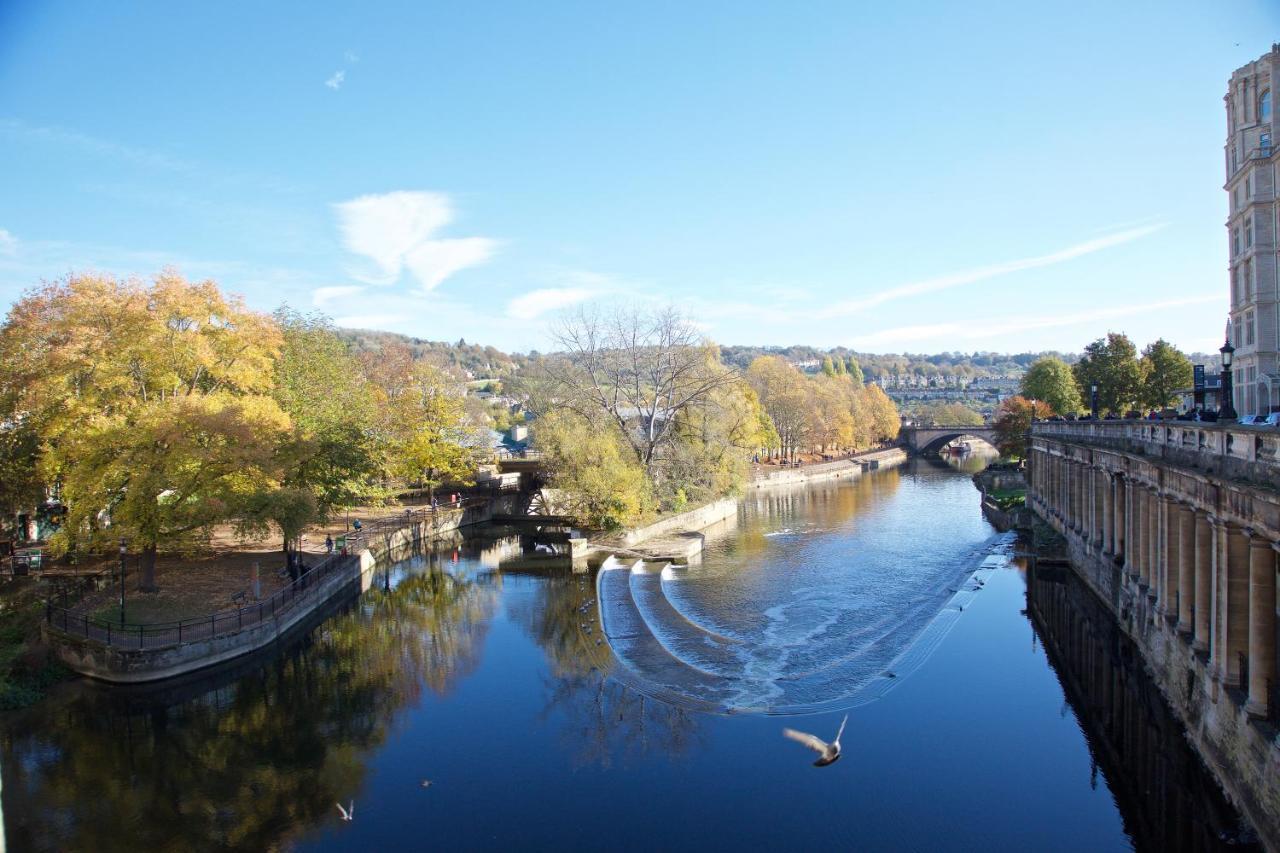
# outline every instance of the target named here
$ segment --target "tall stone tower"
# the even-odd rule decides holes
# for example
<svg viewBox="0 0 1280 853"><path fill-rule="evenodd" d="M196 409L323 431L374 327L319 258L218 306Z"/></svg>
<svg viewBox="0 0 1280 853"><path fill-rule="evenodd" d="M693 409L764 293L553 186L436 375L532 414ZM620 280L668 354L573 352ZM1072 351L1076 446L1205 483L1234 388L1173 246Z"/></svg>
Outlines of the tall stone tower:
<svg viewBox="0 0 1280 853"><path fill-rule="evenodd" d="M1229 199L1228 234L1230 261L1230 316L1235 357L1234 364L1234 406L1240 414L1261 414L1280 409L1280 368L1277 337L1280 330L1277 270L1277 180L1280 164L1277 147L1273 144L1273 116L1276 97L1280 92L1280 44L1274 44L1270 52L1233 72L1225 99L1228 132L1225 150L1226 186Z"/></svg>

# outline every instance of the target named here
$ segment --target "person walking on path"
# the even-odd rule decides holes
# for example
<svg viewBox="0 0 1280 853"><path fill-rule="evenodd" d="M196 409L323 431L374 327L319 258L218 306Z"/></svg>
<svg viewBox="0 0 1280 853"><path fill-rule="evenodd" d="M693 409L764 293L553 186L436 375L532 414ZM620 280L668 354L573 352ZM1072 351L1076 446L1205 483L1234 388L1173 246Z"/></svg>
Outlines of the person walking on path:
<svg viewBox="0 0 1280 853"><path fill-rule="evenodd" d="M325 543L326 549L326 553L332 555L334 548L334 541L330 535L326 535Z"/></svg>

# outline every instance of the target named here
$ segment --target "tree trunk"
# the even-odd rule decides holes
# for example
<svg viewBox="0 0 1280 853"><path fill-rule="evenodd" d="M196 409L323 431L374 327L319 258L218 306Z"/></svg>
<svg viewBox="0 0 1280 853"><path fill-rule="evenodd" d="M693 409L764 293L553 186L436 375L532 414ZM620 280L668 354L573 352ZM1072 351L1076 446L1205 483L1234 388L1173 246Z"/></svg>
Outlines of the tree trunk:
<svg viewBox="0 0 1280 853"><path fill-rule="evenodd" d="M154 543L144 546L141 557L141 574L139 588L141 592L152 593L159 591L156 582L156 562L157 548Z"/></svg>

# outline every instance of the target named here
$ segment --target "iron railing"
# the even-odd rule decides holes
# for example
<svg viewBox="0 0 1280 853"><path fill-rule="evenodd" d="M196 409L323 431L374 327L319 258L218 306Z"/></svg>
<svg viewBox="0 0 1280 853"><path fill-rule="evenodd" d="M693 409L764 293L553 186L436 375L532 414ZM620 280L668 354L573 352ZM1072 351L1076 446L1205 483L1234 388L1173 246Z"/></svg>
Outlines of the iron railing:
<svg viewBox="0 0 1280 853"><path fill-rule="evenodd" d="M424 507L380 518L346 535L346 553L335 552L304 571L298 578L269 597L246 605L171 622L140 624L114 622L89 615L83 602L67 607L68 594L62 593L63 605L56 605L53 598L46 601L46 622L50 628L68 635L123 649L153 649L226 637L287 616L316 599L326 597L330 591L327 581L345 573L354 579L359 566L355 554L363 544L415 523L485 503L485 498L468 498L434 507Z"/></svg>

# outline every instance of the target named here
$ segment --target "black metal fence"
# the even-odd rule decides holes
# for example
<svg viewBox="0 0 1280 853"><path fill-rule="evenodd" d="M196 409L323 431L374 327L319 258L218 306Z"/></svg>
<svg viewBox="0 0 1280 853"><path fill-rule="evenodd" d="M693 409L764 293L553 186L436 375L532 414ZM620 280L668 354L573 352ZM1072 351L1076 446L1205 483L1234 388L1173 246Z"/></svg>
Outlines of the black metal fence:
<svg viewBox="0 0 1280 853"><path fill-rule="evenodd" d="M84 638L112 647L126 649L151 649L216 639L283 618L327 594L330 579L344 574L353 579L358 575L357 554L364 544L408 526L485 503L484 498L471 498L435 507L425 507L384 517L361 527L345 536L345 549L323 557L319 563L309 567L295 580L266 599L196 617L162 623L132 624L107 620L88 615L82 599L87 593L111 586L110 571L86 578L90 582L77 589L61 590L46 601L46 621L50 628L70 636Z"/></svg>

